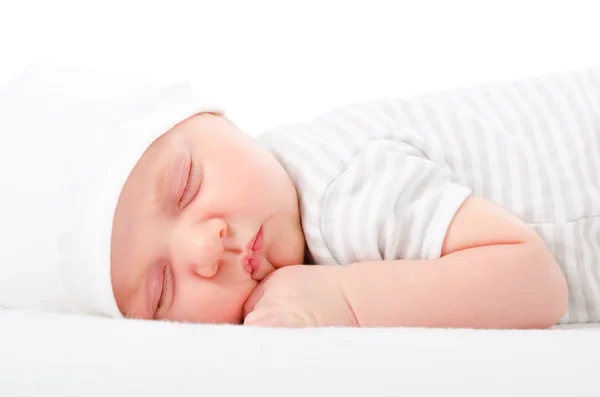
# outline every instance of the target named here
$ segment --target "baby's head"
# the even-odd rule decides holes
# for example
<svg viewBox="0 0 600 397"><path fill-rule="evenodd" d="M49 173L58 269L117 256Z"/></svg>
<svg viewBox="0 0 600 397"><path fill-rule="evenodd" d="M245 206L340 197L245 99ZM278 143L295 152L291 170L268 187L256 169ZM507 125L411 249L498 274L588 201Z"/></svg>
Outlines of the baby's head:
<svg viewBox="0 0 600 397"><path fill-rule="evenodd" d="M304 244L295 189L285 171L269 151L243 132L224 116L214 113L201 113L188 118L178 124L152 143L131 172L120 195L114 216L111 246L111 274L113 290L119 309L125 316L215 323L241 321L243 304L260 280L279 267L303 263Z"/></svg>
<svg viewBox="0 0 600 397"><path fill-rule="evenodd" d="M0 92L0 130L12 134L11 150L3 151L3 179L12 199L2 203L15 214L4 229L20 238L14 240L15 248L2 257L12 259L0 271L0 306L114 316L167 319L196 322L239 322L244 302L260 280L278 267L301 263L305 249L295 188L281 165L267 149L236 127L219 107L198 99L188 84L161 86L75 68L38 64L32 65Z"/></svg>

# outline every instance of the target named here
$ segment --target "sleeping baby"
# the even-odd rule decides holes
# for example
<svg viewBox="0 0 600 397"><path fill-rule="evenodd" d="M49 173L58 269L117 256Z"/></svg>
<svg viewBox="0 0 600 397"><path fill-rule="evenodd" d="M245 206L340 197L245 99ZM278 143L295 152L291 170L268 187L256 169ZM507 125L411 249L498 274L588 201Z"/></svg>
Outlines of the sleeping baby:
<svg viewBox="0 0 600 397"><path fill-rule="evenodd" d="M240 129L220 107L200 101L186 84L165 87L79 70L36 64L0 93L0 129L10 144L3 147L2 173L9 193L2 204L7 249L1 254L3 283L0 293L0 307L60 311L128 318L291 327L338 326L409 326L487 328L547 328L559 323L586 323L600 320L600 173L600 67L401 99L384 99L346 105L308 120L275 127L253 138Z"/></svg>

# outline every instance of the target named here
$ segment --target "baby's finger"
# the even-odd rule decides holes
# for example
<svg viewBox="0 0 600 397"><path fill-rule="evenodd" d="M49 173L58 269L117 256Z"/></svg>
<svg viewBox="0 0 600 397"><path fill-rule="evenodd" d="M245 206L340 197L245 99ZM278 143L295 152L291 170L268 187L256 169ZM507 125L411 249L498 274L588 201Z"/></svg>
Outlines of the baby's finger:
<svg viewBox="0 0 600 397"><path fill-rule="evenodd" d="M264 310L258 310L251 313L245 318L244 323L245 326L274 327L280 327L297 328L306 327L307 323L302 317L295 314L282 311Z"/></svg>
<svg viewBox="0 0 600 397"><path fill-rule="evenodd" d="M247 299L243 306L243 313L244 317L250 313L261 307L271 306L275 302L269 302L269 298L265 299L264 300L266 291L269 287L273 276L276 272L274 272L261 281Z"/></svg>
<svg viewBox="0 0 600 397"><path fill-rule="evenodd" d="M263 296L265 290L262 282L251 294L244 304L243 307L243 316L246 317L251 313L255 311L256 306L260 300Z"/></svg>

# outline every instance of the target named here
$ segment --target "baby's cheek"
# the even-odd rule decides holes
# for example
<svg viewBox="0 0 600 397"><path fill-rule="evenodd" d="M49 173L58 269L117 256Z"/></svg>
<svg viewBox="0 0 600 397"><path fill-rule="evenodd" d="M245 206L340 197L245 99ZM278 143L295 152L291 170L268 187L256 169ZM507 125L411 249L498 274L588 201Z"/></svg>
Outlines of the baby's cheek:
<svg viewBox="0 0 600 397"><path fill-rule="evenodd" d="M248 283L247 285L216 288L207 285L203 286L199 286L193 290L188 292L185 297L183 295L178 297L177 305L174 305L167 316L170 319L175 321L199 323L222 324L241 323L243 307L244 303L255 287L254 283Z"/></svg>
<svg viewBox="0 0 600 397"><path fill-rule="evenodd" d="M246 295L237 294L233 291L231 291L229 296L226 297L222 296L213 300L210 308L205 306L205 312L208 318L206 322L222 324L220 323L240 323L242 319L242 313L243 305L245 301Z"/></svg>

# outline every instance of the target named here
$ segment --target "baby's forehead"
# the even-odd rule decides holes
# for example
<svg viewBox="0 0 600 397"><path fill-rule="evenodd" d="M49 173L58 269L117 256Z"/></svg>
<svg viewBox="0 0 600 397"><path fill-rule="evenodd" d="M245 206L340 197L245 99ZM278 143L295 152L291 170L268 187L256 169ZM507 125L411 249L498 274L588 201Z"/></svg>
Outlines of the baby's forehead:
<svg viewBox="0 0 600 397"><path fill-rule="evenodd" d="M141 168L152 168L156 171L160 171L169 157L181 151L193 143L193 136L203 130L211 129L212 124L210 119L215 117L229 121L222 115L209 112L196 114L177 124L157 137L148 147L139 159L138 164ZM213 135L209 134L202 138L210 140Z"/></svg>
<svg viewBox="0 0 600 397"><path fill-rule="evenodd" d="M145 155L154 156L159 155L163 152L167 151L172 144L173 136L176 132L175 127L173 127L159 136L153 141L151 143L143 154L142 157L143 159Z"/></svg>
<svg viewBox="0 0 600 397"><path fill-rule="evenodd" d="M173 150L174 146L181 144L185 138L185 134L190 127L193 121L198 118L201 114L192 116L178 123L158 136L149 146L144 154L148 153L156 155L169 150Z"/></svg>
<svg viewBox="0 0 600 397"><path fill-rule="evenodd" d="M160 136L153 141L143 153L135 166L134 171L137 169L145 169L159 171L164 167L169 155L174 151L177 131L173 128L160 135Z"/></svg>

